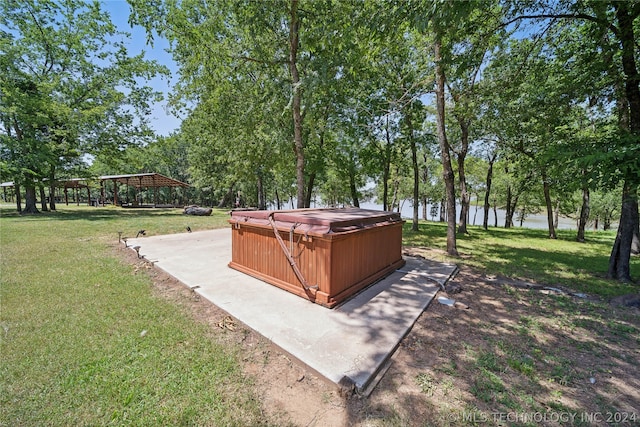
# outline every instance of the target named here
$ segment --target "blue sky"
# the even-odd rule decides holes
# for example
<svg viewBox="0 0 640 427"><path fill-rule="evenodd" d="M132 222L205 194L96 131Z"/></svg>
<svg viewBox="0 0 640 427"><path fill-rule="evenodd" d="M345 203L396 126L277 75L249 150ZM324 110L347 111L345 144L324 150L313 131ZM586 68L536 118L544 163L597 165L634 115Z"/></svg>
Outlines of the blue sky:
<svg viewBox="0 0 640 427"><path fill-rule="evenodd" d="M128 48L131 55L136 55L143 51L145 52L145 58L156 60L161 64L167 66L173 75L169 80L158 78L152 80L146 83L155 89L163 92L166 96L169 92L173 83L175 83L177 72L177 67L171 56L166 50L169 45L167 40L155 37L153 47L146 44L146 34L144 29L139 26L132 28L127 21L129 17L130 11L129 4L124 0L102 0L101 3L103 9L110 13L112 21L121 31L125 31L131 34ZM158 134L166 136L179 127L181 120L168 112L166 108L167 100L154 105L150 122L151 126Z"/></svg>

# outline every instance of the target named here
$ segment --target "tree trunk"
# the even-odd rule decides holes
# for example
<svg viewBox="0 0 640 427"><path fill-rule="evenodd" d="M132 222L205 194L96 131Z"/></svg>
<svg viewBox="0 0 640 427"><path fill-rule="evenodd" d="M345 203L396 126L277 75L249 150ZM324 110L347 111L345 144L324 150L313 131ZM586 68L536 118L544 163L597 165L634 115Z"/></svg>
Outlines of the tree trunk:
<svg viewBox="0 0 640 427"><path fill-rule="evenodd" d="M637 42L634 34L634 21L639 12L635 11L633 16L628 9L632 5L627 2L615 2L616 14L620 30L618 36L620 40L622 48L622 64L625 77L625 93L629 106L629 128L633 134L637 136L640 132L640 77L635 59L636 43Z"/></svg>
<svg viewBox="0 0 640 427"><path fill-rule="evenodd" d="M638 223L637 206L638 201L637 196L637 187L633 187L626 180L623 187L622 204L622 210L618 230L612 251L610 256L607 277L613 279L626 282L631 281L630 270L630 260L633 235L634 230Z"/></svg>
<svg viewBox="0 0 640 427"><path fill-rule="evenodd" d="M640 254L640 219L638 209L638 205L636 202L635 207L635 213L633 213L633 217L636 218L636 223L633 235L632 242L631 253L635 255Z"/></svg>
<svg viewBox="0 0 640 427"><path fill-rule="evenodd" d="M550 186L547 179L546 171L542 170L543 190L546 208L547 212L548 232L548 237L551 239L557 239L556 234L554 226L553 217L553 209L552 202L550 194Z"/></svg>
<svg viewBox="0 0 640 427"><path fill-rule="evenodd" d="M439 217L439 222L445 222L446 220L446 199L442 199L440 202Z"/></svg>
<svg viewBox="0 0 640 427"><path fill-rule="evenodd" d="M508 184L506 190L506 206L505 219L505 223L504 228L511 228L513 225L513 219L514 211L512 208L512 199L513 197L511 189L511 185Z"/></svg>
<svg viewBox="0 0 640 427"><path fill-rule="evenodd" d="M461 233L468 234L467 226L469 214L470 204L470 196L468 192L466 183L466 179L464 178L465 172L464 160L461 161L461 157L458 157L458 176L460 192L460 197L461 209L459 217L458 226L458 232Z"/></svg>
<svg viewBox="0 0 640 427"><path fill-rule="evenodd" d="M490 204L490 195L492 183L493 165L496 159L497 155L493 154L489 160L489 166L487 171L486 182L486 188L484 202L484 208L483 227L486 231L488 228L488 223Z"/></svg>
<svg viewBox="0 0 640 427"><path fill-rule="evenodd" d="M456 155L458 167L458 177L460 192L461 209L458 226L458 232L468 234L467 227L470 205L470 195L468 191L466 182L465 161L468 149L469 124L462 119L458 120L460 126L461 134L461 149Z"/></svg>
<svg viewBox="0 0 640 427"><path fill-rule="evenodd" d="M265 210L266 208L266 198L264 192L264 185L263 180L262 173L258 173L257 182L257 193L258 209L261 210Z"/></svg>
<svg viewBox="0 0 640 427"><path fill-rule="evenodd" d="M349 170L349 186L352 199L354 207L358 208L360 207L358 193L356 185L355 174L353 167L352 166Z"/></svg>
<svg viewBox="0 0 640 427"><path fill-rule="evenodd" d="M639 12L628 2L614 2L619 29L617 36L620 42L622 53L621 57L622 67L625 77L625 94L629 107L628 125L630 131L636 138L640 136L640 77L635 59L636 43L634 32L634 21ZM625 174L620 222L617 235L611 253L609 261L608 277L623 281L630 281L630 258L634 235L637 231L638 225L638 211L637 202L638 184L635 171L627 170Z"/></svg>
<svg viewBox="0 0 640 427"><path fill-rule="evenodd" d="M40 183L39 181L38 186L40 198L41 210L43 212L47 212L48 210L47 204L45 191L44 189L44 185L41 181Z"/></svg>
<svg viewBox="0 0 640 427"><path fill-rule="evenodd" d="M497 209L497 205L494 201L493 207L494 217L494 227L497 228L498 226L498 220Z"/></svg>
<svg viewBox="0 0 640 427"><path fill-rule="evenodd" d="M56 189L55 185L53 185L49 187L49 208L52 212L56 210L56 205L55 201L57 189Z"/></svg>
<svg viewBox="0 0 640 427"><path fill-rule="evenodd" d="M407 123L409 130L409 138L412 157L413 179L413 208L412 231L418 231L419 211L419 171L417 155L417 147L413 133L411 114L411 110L407 114Z"/></svg>
<svg viewBox="0 0 640 427"><path fill-rule="evenodd" d="M472 223L472 225L476 226L476 217L478 212L479 202L479 194L476 194L476 203L475 208L474 215Z"/></svg>
<svg viewBox="0 0 640 427"><path fill-rule="evenodd" d="M316 172L312 172L309 177L309 178L305 195L304 207L306 208L310 207L313 194L313 188L315 184L315 179L317 175Z"/></svg>
<svg viewBox="0 0 640 427"><path fill-rule="evenodd" d="M383 210L385 211L389 211L390 209L388 205L388 200L389 194L388 196L389 191L388 184L390 172L390 169L388 165L385 165L383 169Z"/></svg>
<svg viewBox="0 0 640 427"><path fill-rule="evenodd" d="M315 179L319 176L315 167L314 170L309 174L309 178L306 191L305 207L310 207L311 205L313 194L313 190L315 183ZM319 147L322 151L324 144L324 136L325 134L323 130L320 134L319 143Z"/></svg>
<svg viewBox="0 0 640 427"><path fill-rule="evenodd" d="M509 224L509 227L505 227L508 228L512 227L514 226L514 222L513 218L516 213L516 211L519 199L519 194L513 195L512 193L511 198L511 205L509 209L510 214L509 215L506 220Z"/></svg>
<svg viewBox="0 0 640 427"><path fill-rule="evenodd" d="M606 212L604 217L603 220L603 230L606 231L610 230L611 229L611 225L612 217L610 212Z"/></svg>
<svg viewBox="0 0 640 427"><path fill-rule="evenodd" d="M398 176L398 168L396 167L395 175L393 183L393 196L390 209L391 210L393 211L397 203L398 207L399 205L399 200L398 196L399 190L399 186L400 182Z"/></svg>
<svg viewBox="0 0 640 427"><path fill-rule="evenodd" d="M386 118L385 134L386 144L384 148L385 155L383 169L383 210L386 211L392 210L388 205L389 190L388 186L390 177L391 151L391 138L389 128L389 119L388 114Z"/></svg>
<svg viewBox="0 0 640 427"><path fill-rule="evenodd" d="M585 231L587 222L589 218L590 208L590 192L589 187L585 186L582 191L582 205L580 210L580 214L578 226L577 239L578 242L585 242Z"/></svg>
<svg viewBox="0 0 640 427"><path fill-rule="evenodd" d="M423 220L428 220L428 210L427 206L429 202L428 198L424 189L428 187L427 186L429 181L429 169L427 163L428 158L426 153L423 153L423 157L422 160L424 164L424 168L421 173L421 182L423 185L423 190L425 193L421 195L422 212Z"/></svg>
<svg viewBox="0 0 640 427"><path fill-rule="evenodd" d="M304 148L302 137L301 95L300 81L297 63L297 54L299 43L299 27L300 23L298 19L298 0L291 0L289 38L289 69L292 80L292 105L294 140L294 150L296 157L297 206L297 208L305 208L305 190L304 167L305 169Z"/></svg>
<svg viewBox="0 0 640 427"><path fill-rule="evenodd" d="M441 158L443 166L443 175L445 183L445 188L447 208L447 254L454 256L458 256L456 237L456 217L455 194L455 179L452 167L450 155L450 147L446 136L445 119L445 77L441 62L442 61L441 50L441 37L437 30L434 45L434 50L436 89L436 104L437 112L436 117L437 131L441 154Z"/></svg>
<svg viewBox="0 0 640 427"><path fill-rule="evenodd" d="M229 187L227 191L224 195L219 201L217 207L220 208L228 207L233 205L232 201L233 201L234 196L233 191L234 193L235 182L229 186Z"/></svg>
<svg viewBox="0 0 640 427"><path fill-rule="evenodd" d="M52 165L50 170L49 177L49 191L50 197L49 204L49 208L52 212L56 210L55 195L56 190L55 177L55 167L56 166Z"/></svg>
<svg viewBox="0 0 640 427"><path fill-rule="evenodd" d="M16 199L17 212L22 213L22 202L21 187L18 181L14 181L14 188Z"/></svg>
<svg viewBox="0 0 640 427"><path fill-rule="evenodd" d="M37 208L36 204L37 204L35 184L31 183L25 183L25 208L21 212L21 214L36 214L41 212Z"/></svg>

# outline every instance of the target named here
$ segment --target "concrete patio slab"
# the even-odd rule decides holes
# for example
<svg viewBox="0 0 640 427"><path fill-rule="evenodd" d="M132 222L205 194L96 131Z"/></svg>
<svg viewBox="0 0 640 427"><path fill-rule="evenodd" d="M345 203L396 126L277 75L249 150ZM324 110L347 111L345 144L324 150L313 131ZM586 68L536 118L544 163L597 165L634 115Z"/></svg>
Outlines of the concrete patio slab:
<svg viewBox="0 0 640 427"><path fill-rule="evenodd" d="M231 229L224 229L128 239L128 246L139 246L139 254L189 287L208 300L259 333L314 370L336 384L346 380L361 390L367 388L419 316L456 269L455 265L445 264L418 258L405 258L407 264L366 289L336 308L328 309L228 267L231 257Z"/></svg>

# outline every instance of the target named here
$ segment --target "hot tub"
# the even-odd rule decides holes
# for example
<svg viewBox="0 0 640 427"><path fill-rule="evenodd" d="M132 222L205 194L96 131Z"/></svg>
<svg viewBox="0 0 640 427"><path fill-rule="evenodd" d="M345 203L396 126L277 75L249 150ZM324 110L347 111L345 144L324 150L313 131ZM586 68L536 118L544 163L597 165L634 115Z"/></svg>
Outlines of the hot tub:
<svg viewBox="0 0 640 427"><path fill-rule="evenodd" d="M229 266L314 302L330 308L343 301L357 292L404 265L402 254L402 219L398 213L352 208L332 209L305 209L270 211L233 211L229 222L232 227L232 259Z"/></svg>

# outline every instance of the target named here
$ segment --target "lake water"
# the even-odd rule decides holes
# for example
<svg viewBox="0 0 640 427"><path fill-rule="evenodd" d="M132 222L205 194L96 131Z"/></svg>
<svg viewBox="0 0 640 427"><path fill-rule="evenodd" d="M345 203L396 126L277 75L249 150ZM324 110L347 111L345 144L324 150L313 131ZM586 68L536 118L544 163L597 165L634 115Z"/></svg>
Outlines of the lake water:
<svg viewBox="0 0 640 427"><path fill-rule="evenodd" d="M529 228L544 229L548 229L546 214L528 215L523 222L523 227ZM469 221L469 225L482 225L483 222L484 208L479 206L476 213L476 208L473 204L470 208ZM577 230L577 221L573 219L560 216L559 219L558 229L570 229ZM413 216L413 208L410 202L406 201L402 206L401 213L402 218L410 220ZM382 210L382 205L369 202L359 204L362 209L369 209ZM497 211L498 223L498 227L503 227L505 222L505 217L506 211L499 209ZM489 226L493 226L495 221L492 208L489 213ZM439 220L439 214L434 219L430 215L430 210L431 206L427 205L428 220ZM514 227L520 225L516 214L514 217ZM422 206L419 206L419 219L422 219ZM456 214L458 217L460 210L460 206L456 206Z"/></svg>
<svg viewBox="0 0 640 427"><path fill-rule="evenodd" d="M526 228L543 229L548 229L546 213L530 215L525 218L522 226ZM472 204L470 208L469 224L482 226L484 211L483 206L479 206L476 212L476 206ZM577 219L560 216L558 222L558 229L569 230L578 230ZM401 206L401 217L407 220L411 220L413 216L413 209L410 201L406 200ZM372 202L361 202L360 207L364 209L383 210L383 205ZM506 211L497 208L498 227L504 227ZM489 226L492 227L495 222L493 209L491 209L489 215ZM295 200L291 200L282 209L295 209ZM435 218L431 217L430 212L431 205L427 205L428 220L435 221L439 219L439 214ZM514 227L519 227L520 223L516 214L514 217ZM420 204L419 209L419 219L422 219L422 207ZM317 206L312 202L312 208L316 207L320 208L325 206L318 204ZM460 210L459 204L456 208L456 214L458 217ZM618 224L612 224L612 228L616 228ZM587 229L593 229L592 223ZM270 206L269 209L275 209L275 206Z"/></svg>

